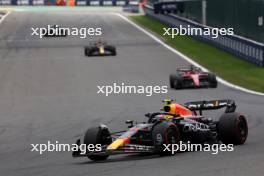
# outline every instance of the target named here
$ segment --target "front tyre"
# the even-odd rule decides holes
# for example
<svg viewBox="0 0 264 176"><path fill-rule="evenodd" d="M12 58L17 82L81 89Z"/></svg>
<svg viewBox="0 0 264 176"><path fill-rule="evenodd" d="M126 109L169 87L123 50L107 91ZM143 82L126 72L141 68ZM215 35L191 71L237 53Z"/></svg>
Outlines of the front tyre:
<svg viewBox="0 0 264 176"><path fill-rule="evenodd" d="M209 72L208 78L209 82L209 86L212 88L217 88L217 80L215 75L210 73Z"/></svg>
<svg viewBox="0 0 264 176"><path fill-rule="evenodd" d="M102 146L111 144L112 140L109 130L106 128L100 126L98 127L93 127L88 129L85 134L84 139L84 144L88 145L91 144L101 144ZM87 157L94 161L99 161L107 159L109 155L91 155Z"/></svg>
<svg viewBox="0 0 264 176"><path fill-rule="evenodd" d="M176 76L176 79L174 81L174 88L178 90L182 88L183 84L183 78L179 76Z"/></svg>
<svg viewBox="0 0 264 176"><path fill-rule="evenodd" d="M247 138L248 132L248 127L246 118L244 116L237 113L224 113L220 118L217 129L218 131L219 138L223 143L228 144L240 145L244 144Z"/></svg>
<svg viewBox="0 0 264 176"><path fill-rule="evenodd" d="M91 50L93 49L89 47L85 47L84 52L85 57L86 56L90 56L91 54Z"/></svg>

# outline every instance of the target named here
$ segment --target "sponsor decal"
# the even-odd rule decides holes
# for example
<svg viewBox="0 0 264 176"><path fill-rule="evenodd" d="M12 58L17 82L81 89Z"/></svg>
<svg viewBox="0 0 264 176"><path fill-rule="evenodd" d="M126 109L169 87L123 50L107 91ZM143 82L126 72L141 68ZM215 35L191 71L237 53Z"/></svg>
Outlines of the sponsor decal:
<svg viewBox="0 0 264 176"><path fill-rule="evenodd" d="M80 1L80 0L75 3L79 6L83 6L87 5L86 1Z"/></svg>
<svg viewBox="0 0 264 176"><path fill-rule="evenodd" d="M126 4L126 1L116 1L116 5L121 6Z"/></svg>
<svg viewBox="0 0 264 176"><path fill-rule="evenodd" d="M95 6L100 5L100 1L90 1L90 5L93 6Z"/></svg>
<svg viewBox="0 0 264 176"><path fill-rule="evenodd" d="M103 5L111 5L109 6L113 5L113 1L103 1Z"/></svg>
<svg viewBox="0 0 264 176"><path fill-rule="evenodd" d="M29 0L18 0L17 3L17 5L29 5Z"/></svg>
<svg viewBox="0 0 264 176"><path fill-rule="evenodd" d="M130 146L125 146L127 150L134 150L138 151L136 150L143 151L149 151L154 148L150 146L136 145L128 145Z"/></svg>
<svg viewBox="0 0 264 176"><path fill-rule="evenodd" d="M0 0L0 4L3 5L11 5L11 0Z"/></svg>
<svg viewBox="0 0 264 176"><path fill-rule="evenodd" d="M44 0L34 0L32 1L33 5L44 5Z"/></svg>

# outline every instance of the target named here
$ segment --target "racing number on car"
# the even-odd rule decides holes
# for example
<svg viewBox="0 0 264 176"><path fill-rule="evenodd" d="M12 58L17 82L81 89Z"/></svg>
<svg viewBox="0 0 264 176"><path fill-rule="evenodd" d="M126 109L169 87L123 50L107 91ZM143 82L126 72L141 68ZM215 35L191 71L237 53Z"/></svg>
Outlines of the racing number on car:
<svg viewBox="0 0 264 176"><path fill-rule="evenodd" d="M156 135L156 141L158 145L161 145L163 141L162 135L159 133Z"/></svg>

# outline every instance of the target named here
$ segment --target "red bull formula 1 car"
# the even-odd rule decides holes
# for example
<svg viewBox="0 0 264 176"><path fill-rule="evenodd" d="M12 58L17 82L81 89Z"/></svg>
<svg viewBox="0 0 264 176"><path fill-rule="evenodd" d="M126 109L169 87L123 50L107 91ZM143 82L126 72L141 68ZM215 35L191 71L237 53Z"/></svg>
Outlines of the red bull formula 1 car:
<svg viewBox="0 0 264 176"><path fill-rule="evenodd" d="M176 74L171 74L170 77L170 87L175 89L190 88L198 88L205 87L216 88L217 86L217 80L215 75L211 73L202 71L201 68L191 65L189 68L181 68L177 69Z"/></svg>
<svg viewBox="0 0 264 176"><path fill-rule="evenodd" d="M87 146L91 144L99 144L102 146L100 151L87 151L81 154L81 150L75 151L72 154L73 157L87 157L90 159L95 161L107 159L109 155L138 153L166 155L172 155L172 153L164 150L165 145L170 144L178 144L180 141L185 142L198 143L202 144L207 143L230 144L239 145L244 144L247 138L248 130L247 122L244 115L235 112L236 106L235 102L232 100L223 100L203 101L189 102L183 105L175 103L171 100L166 100L162 112L153 113L149 113L145 115L148 119L146 122L138 123L131 120L126 121L128 125L128 130L111 133L105 124L87 129L83 139L78 139L76 143L79 147L82 143ZM219 109L225 107L225 111L216 122L212 118L203 116L202 112L206 110L212 110Z"/></svg>
<svg viewBox="0 0 264 176"><path fill-rule="evenodd" d="M110 45L105 42L98 40L100 41L95 42L90 44L90 46L86 46L84 50L85 56L115 56L116 54L116 50L115 46Z"/></svg>

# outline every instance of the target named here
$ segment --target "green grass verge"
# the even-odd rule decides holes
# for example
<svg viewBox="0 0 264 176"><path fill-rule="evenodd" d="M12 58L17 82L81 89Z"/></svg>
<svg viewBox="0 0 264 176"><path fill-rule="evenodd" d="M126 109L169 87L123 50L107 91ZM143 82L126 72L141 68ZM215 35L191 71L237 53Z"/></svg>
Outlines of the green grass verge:
<svg viewBox="0 0 264 176"><path fill-rule="evenodd" d="M164 39L166 43L175 48L179 51L205 67L227 81L246 88L260 92L264 92L264 68L263 68L242 60L228 53L202 42L187 36L177 36L173 39L168 36L162 36L163 32L164 34L163 28L168 26L161 23L146 16L131 16L130 19L144 27L148 28L155 33L159 35Z"/></svg>

